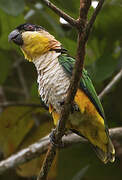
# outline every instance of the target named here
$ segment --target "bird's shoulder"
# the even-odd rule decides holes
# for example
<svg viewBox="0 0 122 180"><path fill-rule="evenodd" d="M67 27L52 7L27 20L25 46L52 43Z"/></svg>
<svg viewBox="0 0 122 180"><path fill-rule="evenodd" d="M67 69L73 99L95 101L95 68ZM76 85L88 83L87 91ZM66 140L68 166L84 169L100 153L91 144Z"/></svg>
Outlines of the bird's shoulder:
<svg viewBox="0 0 122 180"><path fill-rule="evenodd" d="M104 120L105 118L104 111L100 101L98 97L95 89L92 82L90 77L87 71L83 68L82 75L81 80L80 78L80 83L79 87L89 98L96 108L99 113L103 118ZM71 77L72 75L73 70L75 62L75 58L74 58L69 55L65 53L62 53L58 58L58 60L60 64L63 68L66 73Z"/></svg>

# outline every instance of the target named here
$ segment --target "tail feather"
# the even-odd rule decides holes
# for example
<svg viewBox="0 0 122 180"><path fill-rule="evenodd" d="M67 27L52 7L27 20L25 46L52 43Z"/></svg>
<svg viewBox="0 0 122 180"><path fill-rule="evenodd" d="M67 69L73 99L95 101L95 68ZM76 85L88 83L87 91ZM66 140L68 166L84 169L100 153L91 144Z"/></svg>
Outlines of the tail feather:
<svg viewBox="0 0 122 180"><path fill-rule="evenodd" d="M97 156L98 156L99 160L100 158L102 162L103 161L105 164L109 162L113 163L115 160L115 150L110 138L108 140L107 147L107 151L105 152L98 147L97 146L95 147L94 148L95 151Z"/></svg>

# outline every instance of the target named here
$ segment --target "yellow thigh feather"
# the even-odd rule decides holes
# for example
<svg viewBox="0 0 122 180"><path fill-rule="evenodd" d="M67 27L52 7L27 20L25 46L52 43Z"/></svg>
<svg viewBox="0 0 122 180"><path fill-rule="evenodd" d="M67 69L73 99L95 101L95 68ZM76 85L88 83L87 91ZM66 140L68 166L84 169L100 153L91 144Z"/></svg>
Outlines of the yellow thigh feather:
<svg viewBox="0 0 122 180"><path fill-rule="evenodd" d="M90 100L82 90L78 89L76 95L74 99L74 101L78 106L80 110L80 113L78 112L76 112L72 114L70 114L69 119L67 123L67 127L70 128L72 128L78 131L90 141L93 145L97 146L105 152L107 151L107 149L106 145L108 142L108 138L106 133L105 130L104 120L103 119L97 111L95 107ZM52 115L54 121L54 125L56 125L60 117L60 114L59 114L55 111L51 105L49 107L49 111ZM75 114L77 113L77 115Z"/></svg>

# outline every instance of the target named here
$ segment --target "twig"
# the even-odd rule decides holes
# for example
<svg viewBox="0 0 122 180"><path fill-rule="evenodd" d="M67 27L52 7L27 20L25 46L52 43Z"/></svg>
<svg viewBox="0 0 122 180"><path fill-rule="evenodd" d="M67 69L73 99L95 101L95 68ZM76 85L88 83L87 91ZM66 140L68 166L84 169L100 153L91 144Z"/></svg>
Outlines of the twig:
<svg viewBox="0 0 122 180"><path fill-rule="evenodd" d="M113 87L114 86L115 86L122 77L122 68L120 71L110 82L100 94L99 97L101 100L103 97L104 96L108 93L110 92Z"/></svg>
<svg viewBox="0 0 122 180"><path fill-rule="evenodd" d="M84 38L84 32L83 32L86 25L86 19L89 7L90 7L90 3L88 3L92 1L86 0L81 0L80 14L79 25L78 23L79 31L79 35L78 48L77 59L72 79L67 98L63 109L61 114L61 118L57 127L56 132L56 139L58 139L57 143L62 138L64 131L66 120L68 116L70 109L70 105L72 102L74 98L77 88L80 77L82 71L84 58L85 52L85 45L86 41ZM47 147L49 143L49 138L48 140L42 139L41 142L41 146L39 146L39 143L35 143L34 146L32 145L16 154L5 160L0 163L0 171L1 173L6 170L10 168L12 168L18 165L28 161L33 158L46 151ZM38 177L38 179L45 179L47 176L47 174L54 158L56 151L56 147L52 145L51 144L49 150L48 148L48 153L41 172L40 175L43 175ZM47 0L41 0L44 2L59 15L62 17L72 25L76 27L78 22L63 12ZM96 15L95 15L89 28L88 27L89 32L96 17L102 6L101 4L101 6L97 11ZM115 128L113 132L115 133L119 132L119 136L120 135L122 134L122 128ZM81 137L76 137L77 141L81 142ZM73 143L72 139L71 141L70 140L71 144ZM111 131L111 136L112 134L112 129ZM65 138L63 141L65 142ZM70 136L72 136L71 135L67 135ZM75 136L77 135L72 135L74 136Z"/></svg>
<svg viewBox="0 0 122 180"><path fill-rule="evenodd" d="M63 18L70 24L75 27L77 26L77 20L76 20L68 15L60 9L58 8L52 3L48 0L40 0L49 7L58 15Z"/></svg>
<svg viewBox="0 0 122 180"><path fill-rule="evenodd" d="M24 149L20 151L16 154L11 156L7 159L0 162L0 173L2 173L7 170L7 169L16 167L16 166L24 163L27 162L35 157L39 156L42 153L46 150L47 150L47 147L49 143L49 139L48 137L44 137L44 138L39 141L40 142L35 143L27 148Z"/></svg>
<svg viewBox="0 0 122 180"><path fill-rule="evenodd" d="M86 41L87 41L91 30L94 23L98 14L102 7L105 0L99 0L99 2L91 18L86 27L86 38L85 36Z"/></svg>
<svg viewBox="0 0 122 180"><path fill-rule="evenodd" d="M24 95L24 93L23 89L10 87L6 86L5 86L2 88L6 91L18 94L23 95Z"/></svg>
<svg viewBox="0 0 122 180"><path fill-rule="evenodd" d="M72 76L70 85L67 97L66 98L64 106L62 109L60 119L56 128L55 133L55 137L57 144L60 144L62 136L64 135L66 121L68 118L72 102L73 102L77 89L82 72L84 62L85 50L85 46L86 42L84 40L84 31L83 33L86 23L87 15L91 4L91 0L80 0L80 16L78 22L79 23L78 26L79 35L78 42L77 58L73 72L73 76ZM56 147L52 144L51 143L42 167L39 175L37 179L38 180L45 180L47 177L48 172L50 168L56 153Z"/></svg>
<svg viewBox="0 0 122 180"><path fill-rule="evenodd" d="M17 166L27 162L39 156L47 151L49 143L50 143L49 136L46 136L39 141L31 145L15 154L11 156L5 160L1 161L0 164L0 174L1 174L7 170L11 168L16 168ZM79 136L73 133L66 136L64 136L62 140L64 144L64 147L70 146L74 144L83 143L87 143L87 141ZM122 127L117 127L119 128L113 128L109 130L111 138L114 140L122 138Z"/></svg>
<svg viewBox="0 0 122 180"><path fill-rule="evenodd" d="M18 106L31 107L38 107L36 108L40 107L43 107L44 105L33 103L17 102L3 102L5 103L0 103L0 107L4 108L14 106Z"/></svg>
<svg viewBox="0 0 122 180"><path fill-rule="evenodd" d="M122 77L122 68L119 72L110 82L103 90L99 95L99 99L103 99L104 96L111 91L111 89L119 82ZM38 107L36 108L41 107L45 107L46 109L45 105L41 104L33 103L17 102L2 102L4 103L0 103L0 107L4 108L12 106L18 106L22 107L20 106L31 107Z"/></svg>

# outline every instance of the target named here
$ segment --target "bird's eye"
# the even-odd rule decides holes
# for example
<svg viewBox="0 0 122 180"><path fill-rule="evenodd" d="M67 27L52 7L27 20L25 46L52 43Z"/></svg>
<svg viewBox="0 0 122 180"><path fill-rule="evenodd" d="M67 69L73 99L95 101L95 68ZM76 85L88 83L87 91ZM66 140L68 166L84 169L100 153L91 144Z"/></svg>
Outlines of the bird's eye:
<svg viewBox="0 0 122 180"><path fill-rule="evenodd" d="M35 28L31 25L27 25L29 26L25 26L24 29L30 31L34 31Z"/></svg>
<svg viewBox="0 0 122 180"><path fill-rule="evenodd" d="M28 28L30 30L34 29L33 28L33 26L29 25Z"/></svg>

